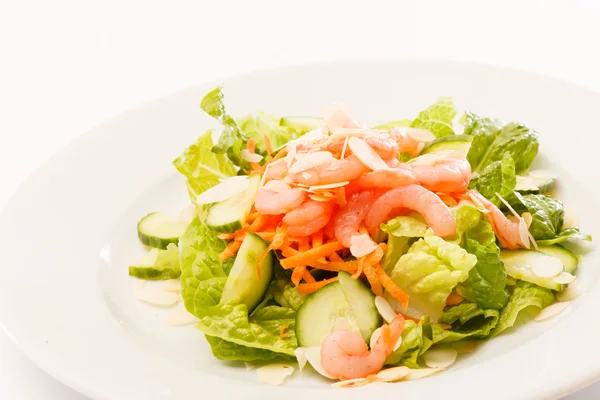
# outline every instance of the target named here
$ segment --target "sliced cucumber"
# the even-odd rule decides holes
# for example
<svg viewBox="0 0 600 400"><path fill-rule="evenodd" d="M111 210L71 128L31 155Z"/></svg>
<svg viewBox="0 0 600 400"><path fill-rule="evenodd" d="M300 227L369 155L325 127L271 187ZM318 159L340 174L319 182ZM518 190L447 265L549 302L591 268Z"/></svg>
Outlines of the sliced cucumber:
<svg viewBox="0 0 600 400"><path fill-rule="evenodd" d="M525 176L516 175L517 183L515 189L520 192L533 193L543 193L549 191L553 186L557 178L557 176L550 171L542 170L532 170Z"/></svg>
<svg viewBox="0 0 600 400"><path fill-rule="evenodd" d="M320 346L327 335L333 332L338 323L337 319L342 318L346 320L350 329L360 333L367 344L374 330L381 326L382 320L375 306L373 293L359 280L354 280L347 272L339 272L339 281L328 285L311 295L299 309L296 318L296 336L300 347Z"/></svg>
<svg viewBox="0 0 600 400"><path fill-rule="evenodd" d="M220 232L233 232L241 228L250 212L261 181L261 176L257 174L249 177L248 180L249 181L247 189L232 198L214 204L208 209L205 224L212 230Z"/></svg>
<svg viewBox="0 0 600 400"><path fill-rule="evenodd" d="M257 268L257 264L260 259L268 249L268 244L256 234L248 232L238 252L233 266L224 288L221 298L221 303L234 302L246 305L249 313L261 302L268 288L272 278L273 272L273 255L271 251L264 257L260 264L260 278L258 275Z"/></svg>
<svg viewBox="0 0 600 400"><path fill-rule="evenodd" d="M179 277L181 273L179 261L179 250L175 244L170 244L167 250L152 249L142 257L133 265L129 267L129 275L140 279L149 280L160 280L175 279Z"/></svg>
<svg viewBox="0 0 600 400"><path fill-rule="evenodd" d="M447 136L434 140L424 147L420 154L437 153L437 152L453 150L454 151L460 151L460 154L466 156L470 149L473 138L468 135L454 135L452 136Z"/></svg>
<svg viewBox="0 0 600 400"><path fill-rule="evenodd" d="M550 246L538 246L538 251L546 254L560 259L563 263L564 271L569 273L575 275L579 261L578 257L569 250L562 246L558 245L554 245Z"/></svg>
<svg viewBox="0 0 600 400"><path fill-rule="evenodd" d="M169 244L177 244L180 236L182 236L187 227L188 223L184 221L177 220L160 212L153 212L142 218L137 224L138 236L141 242L147 246L160 249L166 249Z"/></svg>
<svg viewBox="0 0 600 400"><path fill-rule="evenodd" d="M288 117L282 117L280 120L280 126L282 126L293 129L299 132L303 132L304 133L315 129L321 127L325 125L324 119L316 117L292 116Z"/></svg>
<svg viewBox="0 0 600 400"><path fill-rule="evenodd" d="M535 274L533 268L537 265L544 265L556 262L557 258L539 251L531 250L501 250L500 257L504 263L507 275L513 278L530 282L542 287L559 291L563 288L561 284L557 283L551 278L541 277Z"/></svg>

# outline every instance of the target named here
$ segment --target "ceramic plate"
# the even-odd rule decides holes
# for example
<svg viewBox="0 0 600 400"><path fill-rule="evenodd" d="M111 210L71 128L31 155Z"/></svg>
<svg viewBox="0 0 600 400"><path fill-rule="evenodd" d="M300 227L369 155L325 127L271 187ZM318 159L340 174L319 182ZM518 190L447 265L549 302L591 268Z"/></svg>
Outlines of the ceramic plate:
<svg viewBox="0 0 600 400"><path fill-rule="evenodd" d="M127 265L144 252L136 237L136 221L154 209L176 214L188 201L184 182L170 163L195 138L215 123L198 109L201 97L221 81L187 89L125 113L88 132L52 158L24 183L0 218L1 275L0 284L0 318L5 329L26 355L58 380L95 399L178 399L191 398L330 399L334 390L316 375L296 373L284 387L270 387L257 383L256 373L236 364L214 360L202 334L192 327L170 328L165 322L166 312L134 300L135 280L127 276ZM277 69L224 79L230 112L236 116L261 109L277 115L319 115L324 105L342 101L357 120L368 123L410 117L445 94L453 97L457 107L508 120L521 120L541 132L541 161L560 175L560 193L567 209L579 214L582 230L600 238L600 218L597 199L598 117L600 94L570 84L531 73L480 65L435 61L345 61ZM562 315L542 323L530 323L481 346L444 373L429 379L343 391L344 398L371 398L378 395L397 398L426 399L460 393L461 399L554 399L580 388L600 377L600 358L593 356L600 324L597 314L600 297L597 256L592 250L582 258L578 280L584 292Z"/></svg>

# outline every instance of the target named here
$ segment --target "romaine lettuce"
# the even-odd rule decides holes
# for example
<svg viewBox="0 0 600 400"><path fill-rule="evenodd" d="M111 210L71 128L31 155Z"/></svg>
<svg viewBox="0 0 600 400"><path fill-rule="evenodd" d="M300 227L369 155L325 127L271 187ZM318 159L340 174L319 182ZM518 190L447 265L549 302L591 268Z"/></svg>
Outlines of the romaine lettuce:
<svg viewBox="0 0 600 400"><path fill-rule="evenodd" d="M545 195L535 194L522 195L518 193L514 193L518 201L513 202L513 208L519 213L527 211L532 215L532 222L529 228L531 235L537 240L552 239L558 236L562 228L564 217L564 211L562 202Z"/></svg>
<svg viewBox="0 0 600 400"><path fill-rule="evenodd" d="M551 245L558 244L570 239L575 239L588 241L592 241L592 236L588 234L584 234L580 232L579 228L573 228L564 229L557 234L554 238L550 239L544 239L536 241L538 245Z"/></svg>
<svg viewBox="0 0 600 400"><path fill-rule="evenodd" d="M381 264L383 269L389 272L394 267L401 256L407 252L410 246L416 238L420 238L425 235L427 228L425 221L421 215L417 213L412 213L406 216L399 216L381 225L380 229L388 235L388 246Z"/></svg>
<svg viewBox="0 0 600 400"><path fill-rule="evenodd" d="M428 317L423 317L418 324L409 319L405 321L404 329L402 335L403 340L399 348L388 357L385 362L386 365L403 365L412 368L420 368L418 361L418 357L427 351L433 343L432 338L432 329Z"/></svg>
<svg viewBox="0 0 600 400"><path fill-rule="evenodd" d="M262 154L266 154L264 139L264 135L267 135L273 149L278 149L290 141L299 137L306 132L300 132L280 125L280 118L259 111L254 115L248 115L238 120L238 124L244 135L255 140L258 151Z"/></svg>
<svg viewBox="0 0 600 400"><path fill-rule="evenodd" d="M486 166L481 173L471 181L469 187L476 189L498 207L501 203L501 199L495 194L499 194L503 198L507 198L512 195L516 185L516 178L515 165L513 160L511 154L507 152L503 156L501 160L494 161Z"/></svg>
<svg viewBox="0 0 600 400"><path fill-rule="evenodd" d="M456 115L456 111L453 104L451 97L441 97L435 104L420 112L410 125L410 127L429 130L431 132L438 138L450 135L454 135L453 126L453 120Z"/></svg>
<svg viewBox="0 0 600 400"><path fill-rule="evenodd" d="M463 303L445 310L439 322L445 324L453 325L451 329L444 329L440 324L432 324L434 343L448 343L466 339L482 339L488 336L498 323L499 319L500 311L493 309L481 309L476 304L470 303Z"/></svg>

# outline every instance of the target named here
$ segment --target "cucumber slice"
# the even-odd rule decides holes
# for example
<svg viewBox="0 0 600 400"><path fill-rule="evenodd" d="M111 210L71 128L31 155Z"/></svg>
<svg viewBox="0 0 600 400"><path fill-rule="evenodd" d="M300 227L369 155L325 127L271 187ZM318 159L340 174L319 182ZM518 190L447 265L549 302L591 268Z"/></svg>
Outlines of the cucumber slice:
<svg viewBox="0 0 600 400"><path fill-rule="evenodd" d="M170 243L177 244L180 236L182 236L189 223L177 220L160 212L153 212L142 218L138 223L137 227L139 240L146 246L165 250Z"/></svg>
<svg viewBox="0 0 600 400"><path fill-rule="evenodd" d="M299 132L307 132L326 125L324 119L315 117L291 116L289 117L282 117L280 120L280 126L286 127L295 130Z"/></svg>
<svg viewBox="0 0 600 400"><path fill-rule="evenodd" d="M257 275L257 264L259 260L268 249L268 244L256 234L248 232L238 252L233 266L224 288L220 302L224 303L232 301L238 303L245 304L249 313L262 301L272 279L273 271L273 255L270 251L263 259L260 265L260 279Z"/></svg>
<svg viewBox="0 0 600 400"><path fill-rule="evenodd" d="M501 259L504 263L507 275L516 279L527 281L535 284L539 286L558 291L562 290L563 285L557 283L551 278L540 277L533 272L534 265L543 265L556 262L557 258L539 251L531 250L502 250L500 254Z"/></svg>
<svg viewBox="0 0 600 400"><path fill-rule="evenodd" d="M249 181L247 189L235 196L227 200L213 204L208 210L205 224L211 229L218 232L233 232L241 228L250 212L261 181L261 175L257 174L249 177L248 180Z"/></svg>
<svg viewBox="0 0 600 400"><path fill-rule="evenodd" d="M554 245L550 246L538 246L538 251L546 254L560 259L563 263L564 271L569 273L575 275L579 261L578 257L569 250L562 246L558 245Z"/></svg>
<svg viewBox="0 0 600 400"><path fill-rule="evenodd" d="M298 310L296 318L296 336L300 347L320 346L325 338L335 329L338 318L344 318L347 322L350 329L360 333L367 344L374 330L381 326L382 320L375 306L373 293L360 281L352 279L350 274L343 272L339 272L339 281L330 284L312 294Z"/></svg>
<svg viewBox="0 0 600 400"><path fill-rule="evenodd" d="M557 178L557 176L550 171L542 170L531 170L527 176L516 176L517 182L515 190L526 193L543 193L549 191L553 186Z"/></svg>
<svg viewBox="0 0 600 400"><path fill-rule="evenodd" d="M160 280L175 279L179 277L181 273L179 261L179 251L176 245L170 244L167 250L152 249L142 257L133 265L129 267L129 275L140 279L149 280Z"/></svg>
<svg viewBox="0 0 600 400"><path fill-rule="evenodd" d="M438 152L452 150L456 151L460 151L460 154L465 156L468 154L473 138L468 135L455 135L453 136L447 136L434 140L424 147L420 154L436 153Z"/></svg>

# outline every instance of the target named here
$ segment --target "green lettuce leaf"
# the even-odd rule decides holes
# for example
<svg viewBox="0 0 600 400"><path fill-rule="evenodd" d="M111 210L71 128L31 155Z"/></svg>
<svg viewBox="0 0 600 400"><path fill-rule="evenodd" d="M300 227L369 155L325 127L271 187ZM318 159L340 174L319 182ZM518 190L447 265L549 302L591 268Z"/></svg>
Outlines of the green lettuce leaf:
<svg viewBox="0 0 600 400"><path fill-rule="evenodd" d="M501 201L496 194L497 193L504 198L511 196L514 191L516 184L516 180L515 165L511 154L507 152L504 154L502 159L493 162L487 165L483 170L481 174L471 181L469 187L476 189L484 196L497 206L501 206Z"/></svg>
<svg viewBox="0 0 600 400"><path fill-rule="evenodd" d="M262 349L248 347L229 342L218 337L206 335L205 336L208 342L211 347L211 351L215 357L221 360L232 361L267 361L282 357L282 355L277 353Z"/></svg>
<svg viewBox="0 0 600 400"><path fill-rule="evenodd" d="M272 283L269 290L276 302L281 306L290 308L294 310L298 310L308 296L303 294L298 293L298 289L291 281L284 279L275 279Z"/></svg>
<svg viewBox="0 0 600 400"><path fill-rule="evenodd" d="M412 122L410 126L414 128L425 129L430 131L438 138L450 135L454 135L453 126L453 120L456 115L456 111L453 104L451 97L442 97L435 104L420 112L417 117Z"/></svg>
<svg viewBox="0 0 600 400"><path fill-rule="evenodd" d="M238 120L238 124L243 133L246 137L254 139L257 144L258 153L266 154L264 139L265 133L269 138L273 149L278 149L290 141L299 137L306 132L300 132L280 125L280 118L260 111L253 115L249 115Z"/></svg>
<svg viewBox="0 0 600 400"><path fill-rule="evenodd" d="M445 310L439 322L443 324L453 325L451 329L444 329L440 324L432 324L434 343L448 343L466 339L482 339L488 336L498 323L500 314L500 310L490 309L481 309L476 304L470 303L462 303Z"/></svg>
<svg viewBox="0 0 600 400"><path fill-rule="evenodd" d="M186 308L189 312L199 318L198 328L209 336L222 339L227 343L226 351L213 348L214 353L230 359L248 360L254 353L258 359L265 359L267 353L244 350L239 352L239 358L234 358L236 346L228 345L232 343L244 347L268 351L280 355L292 357L297 344L294 332L295 311L287 307L263 305L249 316L245 305L232 303L220 304L222 292L233 264L233 260L219 261L219 255L225 247L226 243L217 237L216 233L208 229L199 219L195 218L180 239L180 254L182 294ZM282 339L279 334L279 328L288 325L286 332L290 335ZM216 339L211 342L221 347L226 345Z"/></svg>
<svg viewBox="0 0 600 400"><path fill-rule="evenodd" d="M588 241L592 241L592 236L588 234L584 234L580 232L579 228L568 228L564 229L553 238L551 239L544 239L536 241L538 245L552 245L561 243L566 241L570 239L575 239Z"/></svg>
<svg viewBox="0 0 600 400"><path fill-rule="evenodd" d="M212 132L208 131L203 135L199 137L196 143L188 147L183 154L174 160L173 163L177 170L186 177L188 192L193 202L200 194L209 188L219 183L222 179L236 175L236 169L234 165L225 155L212 153L211 148L213 147Z"/></svg>
<svg viewBox="0 0 600 400"><path fill-rule="evenodd" d="M428 317L423 317L418 324L411 320L406 320L402 336L403 340L399 348L390 355L385 361L385 365L402 365L415 369L420 368L417 358L427 351L433 343L432 338L432 329Z"/></svg>
<svg viewBox="0 0 600 400"><path fill-rule="evenodd" d="M391 277L395 283L409 295L411 306L436 319L440 316L445 305L446 299L456 285L466 280L470 271L477 262L477 258L467 252L458 245L447 242L433 234L433 230L428 229L423 239L419 240L411 246L407 253L400 257L392 272Z"/></svg>
<svg viewBox="0 0 600 400"><path fill-rule="evenodd" d="M539 136L536 131L514 122L504 125L501 121L488 118L483 118L471 112L466 112L461 121L465 127L464 134L474 136L467 158L470 162L474 178L480 174L490 163L503 159L505 153L510 153L515 165L515 170L517 174L527 171L537 154L539 146Z"/></svg>
<svg viewBox="0 0 600 400"><path fill-rule="evenodd" d="M411 122L413 122L409 119L402 119L404 120L400 120L392 121L378 125L372 127L373 129L390 130L397 127L407 127L411 126Z"/></svg>
<svg viewBox="0 0 600 400"><path fill-rule="evenodd" d="M456 225L457 236L457 240L449 240L450 242L460 244L463 237L464 233L477 226L481 219L481 212L477 208L472 205L467 203L464 203L457 206L450 208Z"/></svg>
<svg viewBox="0 0 600 400"><path fill-rule="evenodd" d="M564 211L562 202L545 195L535 194L522 195L518 193L514 193L518 201L513 203L514 209L520 214L526 211L532 215L532 222L529 228L531 235L537 240L547 240L556 238L561 233L564 217Z"/></svg>
<svg viewBox="0 0 600 400"><path fill-rule="evenodd" d="M388 235L388 247L384 255L382 262L382 267L389 272L396 264L402 255L406 253L415 239L425 236L427 228L425 221L421 215L417 213L412 213L406 216L399 216L381 225L380 229Z"/></svg>
<svg viewBox="0 0 600 400"><path fill-rule="evenodd" d="M533 308L536 313L547 307L553 303L555 299L551 291L528 282L520 281L515 287L507 305L501 312L499 320L497 325L489 337L493 337L505 330L512 327L515 323L520 313L529 308Z"/></svg>
<svg viewBox="0 0 600 400"><path fill-rule="evenodd" d="M459 291L463 297L475 303L479 306L486 309L502 309L506 304L508 300L508 293L506 290L506 274L504 265L500 258L500 250L496 243L496 237L490 223L482 218L478 225L466 232L464 240L464 247L467 252L476 256L477 262L474 268L470 270L468 279L459 286Z"/></svg>

